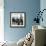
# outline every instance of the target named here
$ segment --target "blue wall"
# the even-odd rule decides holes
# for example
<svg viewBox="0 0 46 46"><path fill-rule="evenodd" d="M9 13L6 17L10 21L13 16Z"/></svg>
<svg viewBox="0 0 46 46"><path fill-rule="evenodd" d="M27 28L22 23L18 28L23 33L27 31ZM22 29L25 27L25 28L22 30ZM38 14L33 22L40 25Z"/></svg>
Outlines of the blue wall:
<svg viewBox="0 0 46 46"><path fill-rule="evenodd" d="M28 32L32 30L31 27L32 29L33 20L35 16L36 18L36 12L38 12L40 8L40 0L4 0L4 21L5 19L4 24L4 34L5 38L4 36L5 40L10 41L17 41L21 38L25 36ZM24 28L10 28L10 12L26 12L26 27Z"/></svg>
<svg viewBox="0 0 46 46"><path fill-rule="evenodd" d="M40 25L45 26L46 28L46 10L43 12L42 18L43 16L43 21L44 22L40 21ZM46 0L41 0L40 3L40 10L43 11L41 10L46 9L46 4Z"/></svg>

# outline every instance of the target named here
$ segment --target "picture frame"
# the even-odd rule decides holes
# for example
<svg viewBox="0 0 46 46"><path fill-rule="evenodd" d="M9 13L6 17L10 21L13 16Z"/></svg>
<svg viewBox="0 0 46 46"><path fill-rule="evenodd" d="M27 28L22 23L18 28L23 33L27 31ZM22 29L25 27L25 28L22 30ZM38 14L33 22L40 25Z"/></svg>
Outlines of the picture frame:
<svg viewBox="0 0 46 46"><path fill-rule="evenodd" d="M25 23L26 17L26 13L24 12L10 12L10 27L25 27L26 23L25 25L26 21Z"/></svg>

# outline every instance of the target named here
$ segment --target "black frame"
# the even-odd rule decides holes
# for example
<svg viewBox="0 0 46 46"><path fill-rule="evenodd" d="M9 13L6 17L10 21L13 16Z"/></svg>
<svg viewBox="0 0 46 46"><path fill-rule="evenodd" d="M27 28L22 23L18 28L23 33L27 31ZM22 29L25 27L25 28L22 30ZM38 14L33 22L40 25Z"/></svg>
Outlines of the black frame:
<svg viewBox="0 0 46 46"><path fill-rule="evenodd" d="M22 28L26 26L26 12L10 12L10 27L13 28L17 28L21 27ZM11 23L11 18L12 14L11 16L12 13L24 13L24 26L12 26Z"/></svg>

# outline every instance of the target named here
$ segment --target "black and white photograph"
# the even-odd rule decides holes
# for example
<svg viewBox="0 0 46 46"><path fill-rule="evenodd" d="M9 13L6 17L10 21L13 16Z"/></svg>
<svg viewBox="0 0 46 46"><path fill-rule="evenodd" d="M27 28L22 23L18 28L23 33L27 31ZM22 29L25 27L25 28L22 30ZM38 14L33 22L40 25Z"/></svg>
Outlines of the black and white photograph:
<svg viewBox="0 0 46 46"><path fill-rule="evenodd" d="M10 15L10 26L13 27L24 27L25 25L25 12L11 12Z"/></svg>

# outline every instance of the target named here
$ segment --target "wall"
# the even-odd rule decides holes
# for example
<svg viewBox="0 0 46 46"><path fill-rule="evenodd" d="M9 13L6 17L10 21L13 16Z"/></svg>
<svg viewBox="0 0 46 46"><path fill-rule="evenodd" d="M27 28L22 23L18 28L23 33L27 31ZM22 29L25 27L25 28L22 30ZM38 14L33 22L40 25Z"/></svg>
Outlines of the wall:
<svg viewBox="0 0 46 46"><path fill-rule="evenodd" d="M40 25L41 25L46 27L46 19L45 21L46 17L46 10L43 12L42 18L43 16L43 23L41 20ZM44 9L46 9L46 4L46 0L41 0L40 3L40 7L41 11Z"/></svg>
<svg viewBox="0 0 46 46"><path fill-rule="evenodd" d="M4 41L4 5L3 0L0 0L0 42Z"/></svg>
<svg viewBox="0 0 46 46"><path fill-rule="evenodd" d="M4 0L4 36L5 40L10 41L17 41L21 38L25 36L28 32L32 30L31 28L32 28L33 21L34 17L38 16L36 15L36 11L37 13L40 9L40 0ZM26 27L24 28L10 28L10 23L9 25L10 21L10 12L20 12L18 11L22 12L26 12Z"/></svg>

